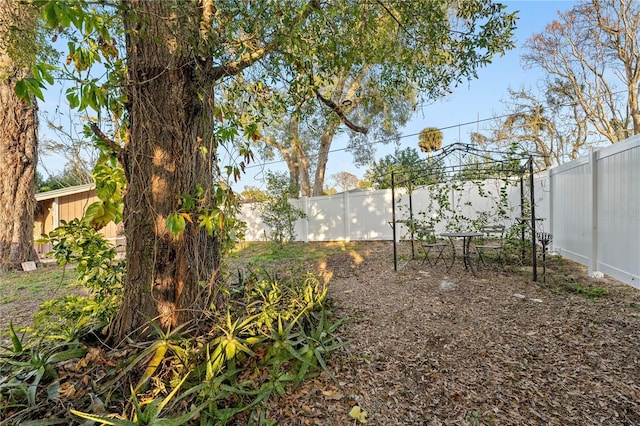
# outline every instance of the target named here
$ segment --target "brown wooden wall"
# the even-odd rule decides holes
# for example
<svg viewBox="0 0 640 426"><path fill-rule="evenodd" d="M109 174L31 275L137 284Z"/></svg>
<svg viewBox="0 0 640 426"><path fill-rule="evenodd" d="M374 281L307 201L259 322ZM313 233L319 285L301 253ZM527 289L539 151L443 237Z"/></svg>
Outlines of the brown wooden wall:
<svg viewBox="0 0 640 426"><path fill-rule="evenodd" d="M94 189L83 192L58 197L58 221L63 221L69 222L76 218L81 218L89 205L98 200ZM38 202L38 208L35 215L34 240L40 239L41 234L51 232L54 228L54 208L55 204L54 199L46 199ZM124 251L124 239L122 235L123 228L122 224L117 225L110 223L104 228L100 230L100 233L114 244L122 246L121 250ZM35 248L39 255L42 256L50 250L50 246L36 243Z"/></svg>

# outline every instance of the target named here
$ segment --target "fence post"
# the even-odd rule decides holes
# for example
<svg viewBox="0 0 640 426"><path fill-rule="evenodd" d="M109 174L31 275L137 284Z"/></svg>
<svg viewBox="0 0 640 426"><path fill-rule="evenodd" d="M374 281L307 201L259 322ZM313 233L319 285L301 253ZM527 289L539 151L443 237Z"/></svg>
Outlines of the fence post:
<svg viewBox="0 0 640 426"><path fill-rule="evenodd" d="M536 241L536 223L535 200L534 178L533 171L533 157L529 156L528 164L529 172L530 197L531 225L532 267L533 277L533 281L537 283L537 264Z"/></svg>
<svg viewBox="0 0 640 426"><path fill-rule="evenodd" d="M554 189L554 172L553 168L548 170L548 183L549 187L548 191L549 209L548 208L549 214L549 230L548 232L552 235L554 235L554 203L553 199ZM551 251L555 251L553 240L549 248Z"/></svg>
<svg viewBox="0 0 640 426"><path fill-rule="evenodd" d="M349 191L344 191L344 209L343 213L344 221L344 225L345 241L348 242L350 241L350 200Z"/></svg>
<svg viewBox="0 0 640 426"><path fill-rule="evenodd" d="M591 173L590 187L591 223L591 253L588 268L588 273L590 277L597 271L598 257L598 194L597 190L598 184L598 175L597 150L592 148L589 154L589 162Z"/></svg>

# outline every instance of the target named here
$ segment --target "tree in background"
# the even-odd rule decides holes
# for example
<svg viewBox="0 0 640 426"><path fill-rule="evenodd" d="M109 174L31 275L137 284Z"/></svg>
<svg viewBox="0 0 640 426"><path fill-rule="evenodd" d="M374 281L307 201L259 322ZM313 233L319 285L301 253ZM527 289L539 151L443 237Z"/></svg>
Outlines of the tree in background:
<svg viewBox="0 0 640 426"><path fill-rule="evenodd" d="M526 52L523 56L525 65L540 68L548 74L547 93L554 93L560 101L556 106L564 108L567 115L573 114L573 121L586 120L590 126L589 131L595 131L611 143L615 143L640 132L640 51L638 47L638 35L640 31L640 3L634 0L591 0L577 5L570 11L557 14L559 19L546 26L543 32L535 35L525 43Z"/></svg>
<svg viewBox="0 0 640 426"><path fill-rule="evenodd" d="M46 113L40 113L46 122L50 137L42 137L39 142L39 157L42 159L52 155L65 159L64 169L60 172L49 171L47 167L41 160L40 165L49 177L46 179L55 187L54 181L61 181L61 186L69 186L93 182L92 174L99 157L99 151L91 142L91 134L86 134L86 127L83 132L77 130L77 123L72 121L69 129L61 124L63 114L51 117ZM87 121L81 117L75 115L78 122ZM73 114L71 110L69 115Z"/></svg>
<svg viewBox="0 0 640 426"><path fill-rule="evenodd" d="M45 179L38 171L36 178L36 193L43 192L80 185L88 184L93 182L91 175L92 174L78 173L79 171L67 163L63 171L49 176Z"/></svg>
<svg viewBox="0 0 640 426"><path fill-rule="evenodd" d="M341 172L335 173L331 175L331 179L334 181L340 192L344 192L359 187L359 179L354 174L347 172L343 171Z"/></svg>
<svg viewBox="0 0 640 426"><path fill-rule="evenodd" d="M286 242L292 241L296 238L295 228L296 220L306 218L305 212L293 206L289 201L290 198L297 198L298 189L294 183L291 183L286 174L270 173L267 173L267 199L259 205L261 217L264 223L270 230L268 234L269 239L281 247Z"/></svg>
<svg viewBox="0 0 640 426"><path fill-rule="evenodd" d="M533 154L538 168L543 169L577 158L589 145L587 141L588 131L588 125L585 119L578 120L574 119L580 114L576 105L569 109L559 106L561 95L556 92L548 92L545 99L540 99L529 91L524 89L518 90L508 89L509 98L504 102L508 109L508 113L491 124L489 133L471 133L471 140L486 149L507 152L515 143L521 153Z"/></svg>
<svg viewBox="0 0 640 426"><path fill-rule="evenodd" d="M323 48L324 41L316 36L306 40L305 51L293 61L288 79L277 86L248 96L261 100L256 108L247 108L247 95L236 101L249 114L264 115L264 103L286 99L286 108L271 108L267 119L259 118L260 140L268 146L262 152L265 157L272 157L274 150L285 160L292 180L299 184L303 195L321 195L331 146L335 137L342 134L348 137L347 150L354 155L354 165L366 165L373 159L375 144L397 142L402 127L412 115L418 103L441 97L449 88L475 76L477 68L489 63L495 55L512 46L510 39L514 16L503 13L500 5L485 1L443 2L383 2L361 3L359 12L353 15L347 14L325 21L332 35L358 49L353 55L342 56L333 48L328 55Z"/></svg>
<svg viewBox="0 0 640 426"><path fill-rule="evenodd" d="M244 190L240 194L243 201L248 202L261 202L265 201L268 197L268 193L254 186L245 186Z"/></svg>
<svg viewBox="0 0 640 426"><path fill-rule="evenodd" d="M31 77L31 67L35 64L36 40L36 17L29 6L16 0L0 0L0 168L4 176L0 180L0 268L14 267L22 262L37 259L33 244L35 197L35 185L37 162L38 128L37 109L34 96L30 97L30 102L20 99L16 93L16 85L24 87L25 81L33 85L32 80L23 80Z"/></svg>
<svg viewBox="0 0 640 426"><path fill-rule="evenodd" d="M391 188L391 173L394 172L395 181L394 182L396 186L405 186L410 185L413 187L431 184L441 181L444 177L444 168L443 164L431 158L425 159L420 158L418 151L413 148L409 147L403 150L399 150L394 154L390 154L372 163L370 169L365 172L365 180L371 183L372 187L376 189L384 189Z"/></svg>

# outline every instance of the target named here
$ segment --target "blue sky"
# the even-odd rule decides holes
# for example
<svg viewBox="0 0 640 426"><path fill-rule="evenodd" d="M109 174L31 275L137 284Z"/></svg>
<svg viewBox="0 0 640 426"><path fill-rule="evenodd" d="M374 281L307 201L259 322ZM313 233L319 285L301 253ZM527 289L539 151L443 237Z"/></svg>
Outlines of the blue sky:
<svg viewBox="0 0 640 426"><path fill-rule="evenodd" d="M538 70L522 68L520 58L522 44L535 33L543 31L545 26L556 19L558 10L567 11L575 5L576 1L525 0L517 1L503 1L511 11L520 10L516 33L516 49L509 51L502 57L496 57L492 64L478 71L478 78L456 88L451 95L434 103L425 105L415 115L414 119L403 129L400 150L409 147L417 148L418 134L424 127L435 127L443 129L444 145L460 141L466 144L470 132L483 130L483 123L476 124L476 120L484 120L504 114L505 109L501 102L506 96L508 88L535 87L538 81L545 76ZM352 173L361 178L367 168L355 168L350 154L343 151L346 141L338 139L333 144L328 164L325 186L332 185L330 177L333 173L344 171ZM265 170L286 171L284 162L271 162L261 165L259 160L249 167L239 183L235 185L236 190L241 190L246 186L265 187L259 180ZM56 103L65 97L57 94L58 90L50 90L55 98L42 105L40 109L54 113ZM51 170L60 170L64 164L60 159L44 156L41 160ZM378 145L376 159L394 152L395 145Z"/></svg>

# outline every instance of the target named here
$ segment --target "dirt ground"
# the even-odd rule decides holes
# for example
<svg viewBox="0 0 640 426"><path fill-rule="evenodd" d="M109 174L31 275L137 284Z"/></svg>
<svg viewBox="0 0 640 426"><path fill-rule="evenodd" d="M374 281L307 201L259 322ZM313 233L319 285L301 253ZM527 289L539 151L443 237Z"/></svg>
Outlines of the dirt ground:
<svg viewBox="0 0 640 426"><path fill-rule="evenodd" d="M346 414L356 405L367 412L368 425L640 425L640 291L607 277L597 280L588 278L584 267L567 261L555 261L548 267L547 284L533 283L530 269L508 267L505 273L498 267L482 268L474 278L457 263L448 273L442 264L434 268L415 260L402 262L397 273L393 271L392 243L371 243L364 251L334 254L327 261L326 270L333 272L330 294L337 316L350 318L340 331L348 343L334 358L330 367L337 379L336 383L325 377L319 377L273 408L272 413L283 424L358 424ZM579 283L585 288L600 287L609 291L607 296L592 298L565 290Z"/></svg>
<svg viewBox="0 0 640 426"><path fill-rule="evenodd" d="M331 274L329 300L337 318L349 319L338 331L347 343L333 355L329 367L337 381L323 374L307 382L290 394L270 404L268 418L277 420L279 425L356 425L361 423L347 414L356 406L367 412L366 420L373 425L640 425L640 291L606 277L598 280L586 278L586 269L572 262L553 260L549 265L546 284L532 282L530 269L509 265L505 272L495 265L479 270L477 277L465 272L459 259L448 273L441 262L436 268L411 259L405 246L400 252L398 272L393 271L393 248L390 242L358 244L358 251L336 249L336 253L319 262L319 272ZM608 295L594 298L566 290L605 288Z"/></svg>

